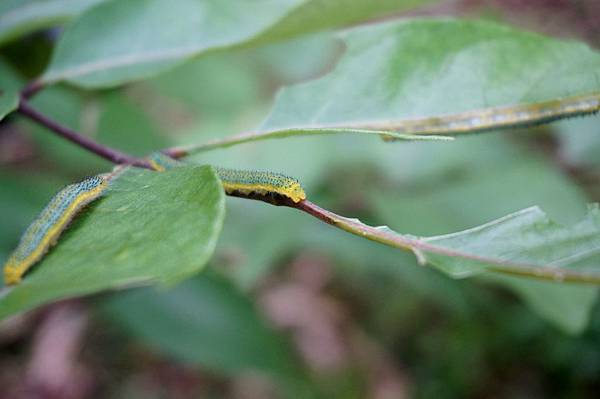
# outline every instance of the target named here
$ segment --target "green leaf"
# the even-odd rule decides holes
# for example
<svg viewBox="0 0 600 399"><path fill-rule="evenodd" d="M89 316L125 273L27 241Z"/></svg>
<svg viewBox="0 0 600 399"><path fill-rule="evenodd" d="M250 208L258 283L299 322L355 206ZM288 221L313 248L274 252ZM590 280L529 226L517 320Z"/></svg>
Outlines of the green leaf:
<svg viewBox="0 0 600 399"><path fill-rule="evenodd" d="M207 118L220 118L231 120L232 116L240 113L259 103L262 99L259 76L247 58L237 54L220 53L212 55L207 55L186 63L154 78L143 82L135 87L142 87L148 89L155 90L155 95L163 97L167 96L171 99L182 105L189 114L206 123ZM197 89L202 86L202 90Z"/></svg>
<svg viewBox="0 0 600 399"><path fill-rule="evenodd" d="M0 45L25 34L39 29L52 26L67 20L79 14L88 8L104 0L3 0L0 6Z"/></svg>
<svg viewBox="0 0 600 399"><path fill-rule="evenodd" d="M403 146L394 151L398 154L393 165L403 172L402 183L397 189L371 190L370 197L379 219L388 223L397 231L409 232L423 236L437 235L476 226L523 208L539 205L553 218L568 226L575 223L585 215L587 198L580 188L551 163L536 153L512 144L509 137L491 134L472 137L454 145L431 144L424 148ZM562 330L571 333L580 332L585 327L596 297L596 289L588 286L539 281L504 275L486 273L484 277L487 282L506 287L518 296L536 313Z"/></svg>
<svg viewBox="0 0 600 399"><path fill-rule="evenodd" d="M4 59L0 58L0 90L13 91L19 91L24 83L22 79L14 68L7 63Z"/></svg>
<svg viewBox="0 0 600 399"><path fill-rule="evenodd" d="M597 262L600 254L600 210L597 205L590 205L588 215L580 222L570 227L562 226L550 220L545 213L536 206L516 212L482 225L460 232L445 235L423 238L424 245L417 248L427 261L454 277L465 277L482 272L487 269L533 277L546 271L550 277L559 282L567 279L574 282L588 282L600 284L600 266Z"/></svg>
<svg viewBox="0 0 600 399"><path fill-rule="evenodd" d="M515 211L537 204L554 218L565 224L573 224L584 216L587 200L583 192L571 180L543 158L512 144L507 137L492 134L469 138L455 145L430 145L426 148L397 148L398 157L406 163L394 165L404 173L402 185L396 189L372 190L369 196L380 219L391 225L395 230L426 236L461 230L476 226ZM485 280L495 285L503 286L515 293L536 313L562 330L571 333L578 333L585 327L596 297L596 290L587 286L538 281L510 276L485 274ZM411 268L401 264L397 262L399 268Z"/></svg>
<svg viewBox="0 0 600 399"><path fill-rule="evenodd" d="M597 284L600 279L600 213L594 205L585 219L574 226L566 227L555 224L538 208L529 208L481 226L458 233L425 239L427 243L461 253L458 257L425 250L421 252L427 262L455 277L463 277L482 272L489 268L508 273L512 270L515 276L494 274L484 276L490 280L508 286L515 291L539 314L559 327L570 333L580 333L587 324L591 309L597 298L598 291L597 287L562 283L564 276L570 273L579 273L584 277L594 278ZM535 277L545 266L554 268L555 282L527 280L516 276L524 274Z"/></svg>
<svg viewBox="0 0 600 399"><path fill-rule="evenodd" d="M485 116L476 111L492 107L529 106L518 110L503 109L504 121L516 120L522 110L529 117L542 115L542 107L561 108L557 99L591 94L589 98L575 98L588 113L598 109L600 55L582 43L557 40L487 22L446 20L413 20L369 25L348 31L341 35L347 49L334 71L317 80L283 89L278 95L272 113L260 129L264 131L310 128L326 128L343 127L376 130L387 130L402 133L450 133L460 131L459 126L467 126L469 131L487 121L502 122L493 114Z"/></svg>
<svg viewBox="0 0 600 399"><path fill-rule="evenodd" d="M52 61L42 80L47 83L65 80L86 87L112 86L158 74L192 57L207 51L241 45L254 45L357 22L412 7L424 2L420 0L405 2L378 0L366 3L361 0L339 0L325 2L321 0L257 0L250 2L243 0L220 1L180 0L176 2L166 2L158 0L112 0L95 7L72 24L66 31L58 45ZM177 21L166 26L164 21Z"/></svg>
<svg viewBox="0 0 600 399"><path fill-rule="evenodd" d="M139 337L153 347L178 359L216 371L228 374L235 374L250 369L257 370L282 377L299 377L298 373L300 369L289 347L280 336L270 329L252 304L251 300L240 292L230 281L209 270L203 275L185 282L168 292L159 292L154 289L142 289L118 295L101 305L108 315L132 335Z"/></svg>
<svg viewBox="0 0 600 399"><path fill-rule="evenodd" d="M571 227L560 226L551 220L537 207L528 208L480 226L456 233L431 237L421 237L398 233L385 226L371 227L356 219L343 217L322 209L311 203L306 203L303 208L310 208L324 218L327 222L353 234L387 245L414 252L421 263L430 263L456 278L466 277L489 271L538 279L571 283L600 284L600 269L597 261L600 254L600 211L597 204L590 205L589 212L585 219Z"/></svg>
<svg viewBox="0 0 600 399"><path fill-rule="evenodd" d="M520 296L525 303L536 313L563 331L570 334L579 334L587 327L595 304L598 297L598 289L594 287L560 283L560 282L537 281L513 276L494 273L485 275L482 279L508 287Z"/></svg>
<svg viewBox="0 0 600 399"><path fill-rule="evenodd" d="M560 154L564 160L571 165L575 165L583 167L592 167L600 165L600 136L598 133L598 125L600 122L600 116L597 116L589 118L585 118L562 121L552 126L556 131L557 138L560 144Z"/></svg>
<svg viewBox="0 0 600 399"><path fill-rule="evenodd" d="M327 72L336 61L340 54L340 43L333 32L323 32L278 42L258 48L252 55L259 61L261 65L268 69L269 79L273 80L280 84L287 85L312 79Z"/></svg>
<svg viewBox="0 0 600 399"><path fill-rule="evenodd" d="M365 21L386 15L395 14L437 1L438 0L372 0L367 2L358 0L305 0L270 28L252 40L250 44L270 42L283 38L290 38L308 33L316 32L358 24Z"/></svg>
<svg viewBox="0 0 600 399"><path fill-rule="evenodd" d="M11 90L0 91L0 121L10 113L17 109L19 104L19 95L17 91Z"/></svg>
<svg viewBox="0 0 600 399"><path fill-rule="evenodd" d="M153 283L171 284L185 277L200 271L211 255L221 228L224 215L224 197L220 183L209 166L183 168L163 173L134 169L129 169L113 183L105 195L76 218L69 229L61 237L58 244L49 253L24 279L21 283L4 291L0 303L0 318L58 299L93 293L106 289Z"/></svg>
<svg viewBox="0 0 600 399"><path fill-rule="evenodd" d="M582 307L571 315L564 315L553 320L569 331L578 332L586 324L590 308L597 295L597 287L583 285L575 286L574 282L600 285L600 210L597 205L590 206L589 213L584 220L570 227L560 226L550 220L536 207L520 211L489 223L462 232L436 237L420 237L400 234L385 226L371 227L355 219L344 218L306 202L304 206L317 211L327 222L355 235L397 248L412 251L421 264L431 264L455 278L477 275L489 276L488 272L525 277L551 284L564 284L564 288L558 287L559 296L577 294L566 308L576 303ZM557 293L547 284L542 291L538 289L527 292L530 301L539 301L535 304L547 317L551 306L539 302L540 292ZM524 284L515 288L525 290Z"/></svg>
<svg viewBox="0 0 600 399"><path fill-rule="evenodd" d="M414 140L421 134L423 138L440 139L430 133L445 134L489 130L489 125L502 127L519 126L599 110L600 98L597 76L600 71L600 55L582 43L561 41L487 22L451 20L413 20L400 22L396 21L352 29L342 34L346 51L335 69L320 79L284 88L278 95L270 115L256 131L180 148L183 152L192 153L254 141L295 136L347 133L376 134L395 140Z"/></svg>
<svg viewBox="0 0 600 399"><path fill-rule="evenodd" d="M359 129L352 128L308 127L300 127L296 128L267 130L255 132L248 132L230 136L223 139L218 139L204 143L184 146L171 149L177 152L181 152L188 155L200 152L233 146L244 143L298 136L315 136L345 134L350 134L371 135L392 137L397 140L422 141L445 141L452 140L452 138L444 136L404 134L379 130Z"/></svg>
<svg viewBox="0 0 600 399"><path fill-rule="evenodd" d="M17 109L19 101L19 91L22 83L18 75L4 60L0 59L0 121L10 113Z"/></svg>

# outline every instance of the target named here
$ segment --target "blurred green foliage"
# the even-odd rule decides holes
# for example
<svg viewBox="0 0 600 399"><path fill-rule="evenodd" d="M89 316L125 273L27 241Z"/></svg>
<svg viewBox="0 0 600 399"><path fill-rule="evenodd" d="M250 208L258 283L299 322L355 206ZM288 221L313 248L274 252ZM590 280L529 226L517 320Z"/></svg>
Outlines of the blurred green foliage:
<svg viewBox="0 0 600 399"><path fill-rule="evenodd" d="M453 280L429 268L419 267L413 256L344 233L290 209L228 197L224 225L209 271L168 289L150 288L99 295L92 300L94 322L107 332L104 341L92 340L86 350L95 354L96 367L109 375L104 397L152 397L136 379L148 358L119 349L140 347L174 363L192 365L195 374L206 375L211 391L201 390L186 397L235 397L228 388L251 369L265 375L284 397L372 397L378 370L372 358L385 358L410 396L425 398L480 397L593 397L600 387L600 308L594 304L596 290L492 275L469 280ZM445 143L384 143L372 137L313 137L254 143L197 155L195 161L227 167L275 170L297 177L305 186L312 201L341 214L357 216L373 225L385 224L401 232L423 235L444 234L468 228L537 204L553 219L570 226L584 216L587 202L600 200L597 183L600 141L595 116L513 133L492 133ZM327 32L277 43L208 54L155 77L115 89L84 91L63 85L47 88L34 99L35 108L102 143L139 155L167 146L194 143L256 128L262 120L272 121L280 115L294 119L306 114L286 103L294 90L308 90L306 106L318 108L326 93L310 82L284 91L271 118L267 119L279 88L329 72L341 53L337 40ZM57 188L84 175L108 171L111 165L15 116L9 116L0 127L0 261L4 260L26 226ZM264 297L287 285L324 300L314 307L295 302L313 317L333 303L333 316L318 319L324 325L343 318L337 337L349 347L343 363L329 369L316 367L298 342L299 329L276 327ZM212 203L198 203L198 187L184 184L195 173L210 173L204 169L179 176L158 175L161 217L156 219L157 241L139 241L139 257L147 246L184 241L200 253L189 253L188 272L198 269L198 258L209 257L201 243L208 223L201 218L169 225L183 209L173 196L190 197L189 208L209 208ZM32 278L15 307L49 294L62 297L72 275L54 277L54 268L81 268L81 277L94 283L94 270L103 270L107 260L91 253L88 265L63 263L81 224L73 224L64 243ZM81 240L93 242L95 232L118 242L146 227L136 224L137 214L100 221L106 230L81 230ZM0 50L0 84L13 90L25 81L18 66L24 61ZM321 258L328 273L316 289L289 271L306 256L308 269ZM344 112L353 115L368 111L352 108L352 99L367 89L351 82L330 99L333 108L348 104ZM455 87L430 85L420 101L424 110L434 103L453 104ZM169 258L181 259L180 248L172 247L156 270L144 270L150 280L169 276ZM136 195L124 193L100 203L94 211L137 205ZM76 13L58 12L27 24L22 31L52 24ZM27 356L27 342L16 341L0 350ZM371 53L351 67L365 70L377 66ZM480 83L472 85L490 96L506 92ZM30 46L47 39L33 34L21 46ZM0 34L16 46L13 27L4 35L0 22ZM328 347L316 338L309 342L326 354ZM524 89L523 82L512 75L507 83ZM107 219L107 214L94 212L85 219ZM511 61L527 58L529 47ZM572 68L580 58L566 56ZM316 22L307 31L321 30ZM573 72L574 85L582 83Z"/></svg>

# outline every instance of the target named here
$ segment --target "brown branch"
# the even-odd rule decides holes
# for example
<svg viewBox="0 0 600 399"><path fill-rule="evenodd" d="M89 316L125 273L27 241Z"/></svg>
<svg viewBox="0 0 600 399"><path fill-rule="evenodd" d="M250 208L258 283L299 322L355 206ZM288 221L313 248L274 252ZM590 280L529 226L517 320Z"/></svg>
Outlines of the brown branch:
<svg viewBox="0 0 600 399"><path fill-rule="evenodd" d="M151 169L149 163L145 160L136 158L112 148L102 145L87 137L81 135L69 128L53 120L34 109L28 103L25 98L22 98L18 108L18 112L39 124L47 128L62 137L90 151L115 164L126 164Z"/></svg>

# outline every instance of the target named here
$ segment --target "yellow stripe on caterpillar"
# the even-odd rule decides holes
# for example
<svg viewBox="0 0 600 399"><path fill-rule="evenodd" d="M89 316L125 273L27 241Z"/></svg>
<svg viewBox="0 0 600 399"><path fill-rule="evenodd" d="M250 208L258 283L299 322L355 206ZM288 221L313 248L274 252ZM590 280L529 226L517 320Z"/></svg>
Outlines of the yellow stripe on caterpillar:
<svg viewBox="0 0 600 399"><path fill-rule="evenodd" d="M298 180L278 173L255 171L248 171L219 168L214 169L221 180L226 193L230 194L236 192L243 194L253 194L266 195L277 194L289 198L295 203L299 202L306 199L306 195Z"/></svg>
<svg viewBox="0 0 600 399"><path fill-rule="evenodd" d="M24 233L17 247L4 265L4 278L6 285L18 284L30 267L42 259L46 253L56 242L69 223L84 206L101 196L104 191L108 186L108 180L102 176L96 176L85 179L81 182L69 185L57 193Z"/></svg>
<svg viewBox="0 0 600 399"><path fill-rule="evenodd" d="M223 185L225 192L229 194L238 193L247 195L252 194L257 194L263 196L276 194L291 199L295 204L307 198L305 192L298 180L279 173L238 170L215 167L214 168ZM155 171L164 171L171 168L184 165L184 163L175 160L161 153L154 153L147 159Z"/></svg>

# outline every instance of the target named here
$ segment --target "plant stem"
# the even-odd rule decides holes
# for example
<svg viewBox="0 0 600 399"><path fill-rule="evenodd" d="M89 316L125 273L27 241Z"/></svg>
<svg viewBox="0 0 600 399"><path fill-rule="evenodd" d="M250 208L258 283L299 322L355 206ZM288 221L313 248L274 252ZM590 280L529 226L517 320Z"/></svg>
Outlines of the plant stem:
<svg viewBox="0 0 600 399"><path fill-rule="evenodd" d="M259 200L278 206L285 206L297 209L317 218L322 221L354 235L400 249L413 252L421 264L428 262L425 254L429 253L483 263L482 270L552 281L593 284L600 285L600 274L546 265L538 265L522 264L502 259L476 255L470 253L435 245L422 238L399 234L389 229L372 227L362 223L358 220L344 217L322 208L307 200L296 203L287 198L252 194L234 193L230 195L248 199ZM43 87L34 81L23 90L18 110L23 115L44 126L66 139L116 164L123 164L152 169L151 165L145 160L136 158L100 144L64 126L40 113L30 106L25 100ZM170 148L162 151L166 154L176 158L184 157L197 148L188 149L184 148ZM216 143L216 146L229 145L240 142L251 141L242 136L229 142L225 140ZM206 147L215 146L209 143Z"/></svg>
<svg viewBox="0 0 600 399"><path fill-rule="evenodd" d="M252 194L236 194L232 196L263 201L278 206L284 206L294 208L304 212L324 222L354 235L389 246L414 253L420 263L424 265L427 261L426 254L430 253L454 258L458 258L485 264L481 267L482 271L488 271L531 278L558 282L581 283L600 285L600 274L578 270L557 267L550 265L538 265L524 264L498 258L482 256L436 245L419 237L403 235L386 228L378 228L364 224L358 220L344 217L322 208L307 200L295 203L288 198L267 196Z"/></svg>
<svg viewBox="0 0 600 399"><path fill-rule="evenodd" d="M45 87L44 83L39 80L33 80L24 87L21 91L21 98L28 100L29 99Z"/></svg>
<svg viewBox="0 0 600 399"><path fill-rule="evenodd" d="M290 203L285 204L307 213L325 222L352 234L377 242L404 250L413 251L421 264L426 261L425 255L427 252L445 256L470 260L487 264L482 270L533 278L561 282L600 284L600 274L557 267L549 265L530 265L517 263L507 260L476 255L435 245L417 237L409 237L395 232L389 229L376 228L366 225L355 219L346 218L324 209L307 200L296 204Z"/></svg>
<svg viewBox="0 0 600 399"><path fill-rule="evenodd" d="M107 147L79 134L73 130L67 127L62 125L42 114L30 106L26 100L22 98L19 105L18 112L39 124L44 126L60 136L102 157L107 160L116 164L126 164L150 169L151 168L147 161L133 157L114 149Z"/></svg>

